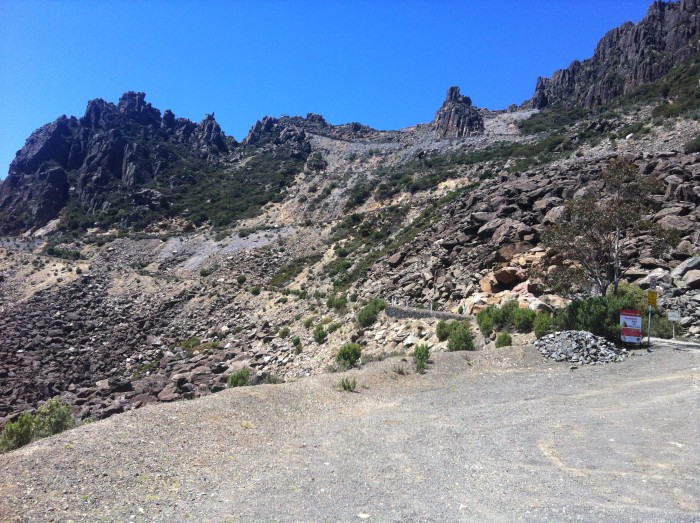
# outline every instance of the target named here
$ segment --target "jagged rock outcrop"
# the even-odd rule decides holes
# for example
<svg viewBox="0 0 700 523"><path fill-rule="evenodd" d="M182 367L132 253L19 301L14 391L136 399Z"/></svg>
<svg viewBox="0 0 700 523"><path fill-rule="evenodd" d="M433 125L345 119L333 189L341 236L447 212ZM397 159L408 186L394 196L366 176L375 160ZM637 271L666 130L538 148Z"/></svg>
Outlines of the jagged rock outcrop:
<svg viewBox="0 0 700 523"><path fill-rule="evenodd" d="M603 104L618 96L631 93L641 86L658 80L675 65L700 51L700 0L683 0L679 2L655 1L642 21L636 24L629 22L608 32L600 41L592 57L583 61L575 61L566 69L556 71L551 78L538 78L534 95L528 104L535 108L540 108L560 102L579 105L589 108Z"/></svg>
<svg viewBox="0 0 700 523"><path fill-rule="evenodd" d="M175 116L167 110L162 118L160 111L146 102L144 93L126 92L116 105L100 99L90 101L82 118L63 116L33 133L11 163L7 179L0 186L0 232L13 232L31 227L39 227L56 217L68 201L72 186L79 201L92 213L105 206L111 191L118 187L129 190L152 180L169 163L190 155L212 162L225 157L236 141L225 136L213 115L209 115L199 124ZM181 146L174 149L168 145Z"/></svg>
<svg viewBox="0 0 700 523"><path fill-rule="evenodd" d="M458 138L481 133L484 131L484 124L483 119L478 109L473 106L470 98L460 94L460 88L457 86L453 86L448 89L445 101L442 106L437 112L433 124L436 135L440 138Z"/></svg>
<svg viewBox="0 0 700 523"><path fill-rule="evenodd" d="M247 136L243 142L244 146L254 146L264 149L274 149L278 146L284 145L290 147L292 158L301 158L307 156L311 149L305 131L290 123L284 119L279 119L267 116L262 119L257 121L250 130Z"/></svg>

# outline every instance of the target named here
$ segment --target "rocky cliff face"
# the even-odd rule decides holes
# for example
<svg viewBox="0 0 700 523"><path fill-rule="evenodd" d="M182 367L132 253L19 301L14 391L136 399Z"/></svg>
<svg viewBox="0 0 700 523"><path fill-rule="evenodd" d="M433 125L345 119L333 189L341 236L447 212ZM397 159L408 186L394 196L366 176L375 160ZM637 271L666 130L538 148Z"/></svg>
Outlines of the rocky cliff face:
<svg viewBox="0 0 700 523"><path fill-rule="evenodd" d="M121 97L117 105L99 99L90 101L82 118L64 116L34 132L12 162L7 179L0 186L0 232L13 232L25 228L41 226L58 215L74 192L77 200L92 213L106 204L107 192L117 189L129 190L152 180L168 164L183 156L191 156L214 162L226 157L237 142L226 136L211 114L198 124L176 116L169 110L163 114L145 101L144 93L128 92Z"/></svg>
<svg viewBox="0 0 700 523"><path fill-rule="evenodd" d="M484 131L484 124L483 119L477 108L474 107L470 98L460 94L460 87L453 86L448 89L445 102L436 114L433 125L436 135L440 138L459 138L481 133Z"/></svg>
<svg viewBox="0 0 700 523"><path fill-rule="evenodd" d="M529 103L532 107L541 108L560 102L580 105L589 108L603 104L618 96L631 93L641 86L658 80L674 66L700 50L700 0L683 0L679 2L654 1L645 18L637 24L627 23L608 32L599 43L592 58L582 61L575 61L566 69L556 71L551 78L539 78L534 95Z"/></svg>

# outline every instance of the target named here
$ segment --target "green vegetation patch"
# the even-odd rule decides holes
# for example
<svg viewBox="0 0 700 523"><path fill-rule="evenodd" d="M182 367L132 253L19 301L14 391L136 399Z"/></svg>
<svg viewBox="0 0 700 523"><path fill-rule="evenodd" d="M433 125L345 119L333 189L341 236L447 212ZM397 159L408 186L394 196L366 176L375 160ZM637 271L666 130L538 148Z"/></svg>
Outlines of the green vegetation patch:
<svg viewBox="0 0 700 523"><path fill-rule="evenodd" d="M387 305L384 300L377 298L370 302L359 311L356 317L358 323L363 327L368 327L372 325L377 321L379 313L385 309Z"/></svg>

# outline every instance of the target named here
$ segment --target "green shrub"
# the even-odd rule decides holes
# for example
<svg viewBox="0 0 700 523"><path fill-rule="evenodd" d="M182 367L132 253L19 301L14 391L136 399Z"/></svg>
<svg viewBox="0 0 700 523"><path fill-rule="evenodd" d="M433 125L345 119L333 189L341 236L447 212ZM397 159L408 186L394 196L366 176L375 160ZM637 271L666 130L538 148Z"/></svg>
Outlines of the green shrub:
<svg viewBox="0 0 700 523"><path fill-rule="evenodd" d="M336 362L342 367L348 368L354 366L356 362L360 359L361 355L361 348L359 344L355 343L349 343L342 346L339 350L336 356Z"/></svg>
<svg viewBox="0 0 700 523"><path fill-rule="evenodd" d="M314 331L313 336L314 340L319 344L323 344L326 341L327 337L327 333L322 324L318 324L320 325L317 325Z"/></svg>
<svg viewBox="0 0 700 523"><path fill-rule="evenodd" d="M286 338L289 336L290 332L290 331L289 327L285 326L279 330L279 337L282 338Z"/></svg>
<svg viewBox="0 0 700 523"><path fill-rule="evenodd" d="M47 437L64 431L74 427L76 423L72 415L70 405L57 399L51 399L38 408L34 416L33 429L34 436L39 437Z"/></svg>
<svg viewBox="0 0 700 523"><path fill-rule="evenodd" d="M536 315L535 311L529 309L519 308L512 311L512 320L513 324L518 331L523 332L528 332L532 331L534 322Z"/></svg>
<svg viewBox="0 0 700 523"><path fill-rule="evenodd" d="M461 322L456 322L449 335L448 340L448 351L470 351L475 350L470 324L465 321Z"/></svg>
<svg viewBox="0 0 700 523"><path fill-rule="evenodd" d="M251 289L251 292L254 296L258 296L260 294L261 290L262 289L258 286L256 286Z"/></svg>
<svg viewBox="0 0 700 523"><path fill-rule="evenodd" d="M425 344L421 344L416 346L414 350L413 357L416 367L416 371L420 373L424 373L426 369L427 365L429 359L430 351L429 347Z"/></svg>
<svg viewBox="0 0 700 523"><path fill-rule="evenodd" d="M359 311L357 315L357 322L363 327L368 327L372 325L377 321L379 312L380 312L386 308L386 303L380 299L374 299Z"/></svg>
<svg viewBox="0 0 700 523"><path fill-rule="evenodd" d="M33 414L26 412L21 414L19 418L14 422L7 422L0 438L0 450L4 452L18 448L28 444L32 438Z"/></svg>
<svg viewBox="0 0 700 523"><path fill-rule="evenodd" d="M655 337L666 339L671 339L673 335L673 326L666 316L661 315L657 313L653 315L652 322L651 335ZM648 332L648 311L643 318L643 331Z"/></svg>
<svg viewBox="0 0 700 523"><path fill-rule="evenodd" d="M439 341L444 341L448 338L451 331L456 322L447 322L441 319L436 326L436 336Z"/></svg>
<svg viewBox="0 0 700 523"><path fill-rule="evenodd" d="M209 276L210 275L216 271L219 267L218 263L214 263L214 264L208 267L204 267L200 269L200 276L205 277Z"/></svg>
<svg viewBox="0 0 700 523"><path fill-rule="evenodd" d="M357 385L356 379L352 378L344 377L340 382L337 388L342 391L350 392L354 392L356 388L356 383Z"/></svg>
<svg viewBox="0 0 700 523"><path fill-rule="evenodd" d="M496 308L487 307L479 312L476 317L478 325L481 331L484 336L490 336L493 331L494 327L494 316L493 312Z"/></svg>
<svg viewBox="0 0 700 523"><path fill-rule="evenodd" d="M501 315L496 317L498 321L499 327L506 327L513 323L513 315L516 311L520 310L518 300L510 300L504 304L501 308Z"/></svg>
<svg viewBox="0 0 700 523"><path fill-rule="evenodd" d="M619 323L619 312L623 309L637 310L642 312L644 318L644 311L648 310L646 292L634 285L621 284L616 295L610 294L574 301L567 307L557 312L554 317L553 325L556 330L584 330L603 337L614 343L619 343L621 330Z"/></svg>
<svg viewBox="0 0 700 523"><path fill-rule="evenodd" d="M244 274L242 274L237 276L237 283L242 285L243 284L246 282L247 278Z"/></svg>
<svg viewBox="0 0 700 523"><path fill-rule="evenodd" d="M495 343L496 348L498 348L512 345L512 339L509 333L507 332L501 332L497 337Z"/></svg>
<svg viewBox="0 0 700 523"><path fill-rule="evenodd" d="M201 340L197 337L192 337L177 343L175 346L181 348L184 352L190 356L194 354L196 348L201 345Z"/></svg>
<svg viewBox="0 0 700 523"><path fill-rule="evenodd" d="M546 313L541 313L536 316L534 323L534 332L537 338L541 338L552 331L552 320L550 315Z"/></svg>
<svg viewBox="0 0 700 523"><path fill-rule="evenodd" d="M233 373L228 377L227 383L229 388L246 386L248 383L250 375L250 372L248 368L244 367Z"/></svg>
<svg viewBox="0 0 700 523"><path fill-rule="evenodd" d="M477 314L477 323L481 331L484 336L489 336L496 328L501 329L507 329L514 323L513 318L514 314L523 314L517 312L520 308L517 300L511 300L499 307L491 304Z"/></svg>
<svg viewBox="0 0 700 523"><path fill-rule="evenodd" d="M334 295L329 297L327 301L327 307L339 310L345 309L347 305L347 299L345 295L336 296Z"/></svg>

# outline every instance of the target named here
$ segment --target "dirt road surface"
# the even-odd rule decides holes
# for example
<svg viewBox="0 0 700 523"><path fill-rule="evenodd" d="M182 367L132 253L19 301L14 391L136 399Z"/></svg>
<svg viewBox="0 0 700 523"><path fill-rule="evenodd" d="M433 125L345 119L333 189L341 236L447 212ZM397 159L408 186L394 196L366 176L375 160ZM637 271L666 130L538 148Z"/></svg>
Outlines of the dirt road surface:
<svg viewBox="0 0 700 523"><path fill-rule="evenodd" d="M347 373L316 376L293 383L233 389L196 401L152 406L90 424L0 456L0 521L181 522L293 521L298 522L611 521L700 522L700 350L660 347L652 353L640 351L622 363L578 368L545 360L530 346L469 353L437 353L426 374L407 373L411 363L394 357ZM341 392L334 388L344 375L357 379L357 393Z"/></svg>

